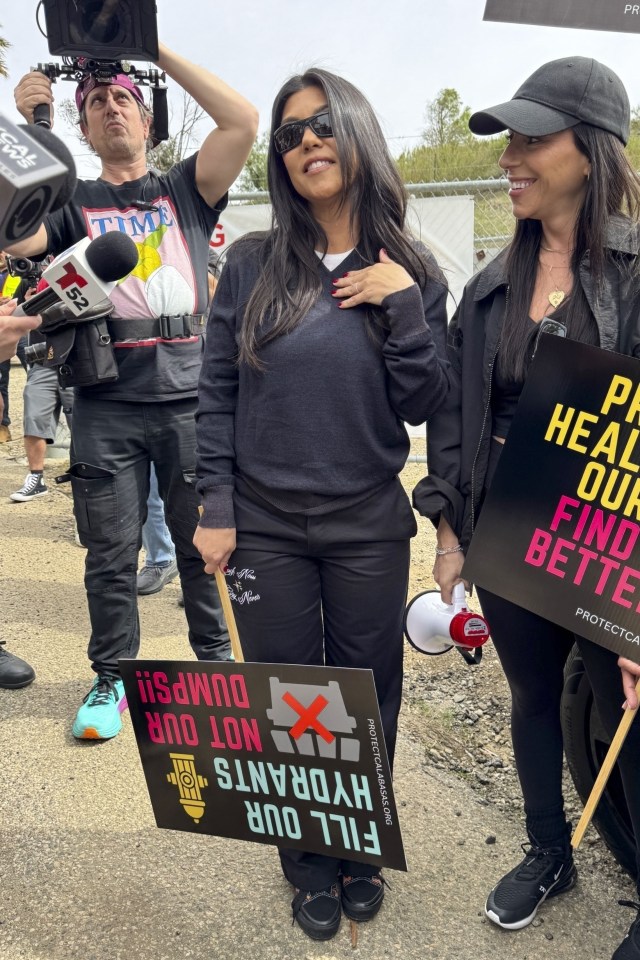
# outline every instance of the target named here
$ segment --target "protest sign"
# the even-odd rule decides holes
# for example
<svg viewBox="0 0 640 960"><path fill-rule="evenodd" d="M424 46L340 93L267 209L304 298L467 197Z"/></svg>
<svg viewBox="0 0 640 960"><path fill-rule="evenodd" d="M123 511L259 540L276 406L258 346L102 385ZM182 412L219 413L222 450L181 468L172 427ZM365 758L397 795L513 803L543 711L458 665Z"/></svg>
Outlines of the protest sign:
<svg viewBox="0 0 640 960"><path fill-rule="evenodd" d="M544 334L540 341L497 469L466 558L463 577L633 661L640 662L640 360Z"/></svg>
<svg viewBox="0 0 640 960"><path fill-rule="evenodd" d="M623 2L619 0L487 0L483 20L549 26L580 28L620 32L640 32L640 4Z"/></svg>
<svg viewBox="0 0 640 960"><path fill-rule="evenodd" d="M371 670L276 664L121 660L120 664L130 711L157 826L271 844L407 870Z"/></svg>

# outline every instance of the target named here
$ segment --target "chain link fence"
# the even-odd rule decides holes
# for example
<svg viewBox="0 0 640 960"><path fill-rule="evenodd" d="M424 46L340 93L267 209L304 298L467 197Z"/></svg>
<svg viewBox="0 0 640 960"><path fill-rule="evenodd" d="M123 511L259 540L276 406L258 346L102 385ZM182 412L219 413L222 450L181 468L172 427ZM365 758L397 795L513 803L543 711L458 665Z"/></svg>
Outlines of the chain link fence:
<svg viewBox="0 0 640 960"><path fill-rule="evenodd" d="M507 245L511 238L515 224L504 178L446 181L438 181L423 183L409 183L405 185L409 196L413 198L445 197L450 196L471 196L474 200L474 271L481 269ZM231 202L244 204L267 203L269 199L267 191L236 192L230 195Z"/></svg>
<svg viewBox="0 0 640 960"><path fill-rule="evenodd" d="M406 189L411 197L440 197L464 195L474 197L474 271L481 269L508 244L512 236L515 224L504 178L494 179L446 181L438 181L429 183L407 184Z"/></svg>

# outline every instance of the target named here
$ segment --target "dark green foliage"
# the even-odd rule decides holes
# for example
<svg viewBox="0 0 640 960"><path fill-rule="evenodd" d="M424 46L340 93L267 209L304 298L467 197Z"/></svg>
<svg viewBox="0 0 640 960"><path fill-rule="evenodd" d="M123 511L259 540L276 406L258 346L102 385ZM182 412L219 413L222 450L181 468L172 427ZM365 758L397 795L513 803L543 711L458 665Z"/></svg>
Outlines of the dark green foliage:
<svg viewBox="0 0 640 960"><path fill-rule="evenodd" d="M4 53L11 45L4 37L0 36L0 77L4 78L8 78L8 71L5 58Z"/></svg>
<svg viewBox="0 0 640 960"><path fill-rule="evenodd" d="M269 133L265 132L257 138L238 180L234 188L239 192L267 191L267 154L269 142ZM256 200L256 202L268 202L265 200Z"/></svg>

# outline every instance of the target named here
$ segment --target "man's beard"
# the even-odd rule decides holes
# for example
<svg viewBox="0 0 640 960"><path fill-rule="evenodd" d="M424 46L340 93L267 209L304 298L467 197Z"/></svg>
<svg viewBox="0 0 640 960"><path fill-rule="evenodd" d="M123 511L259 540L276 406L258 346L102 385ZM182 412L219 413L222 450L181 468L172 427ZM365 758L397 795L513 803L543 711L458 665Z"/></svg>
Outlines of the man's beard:
<svg viewBox="0 0 640 960"><path fill-rule="evenodd" d="M131 161L140 157L141 151L141 146L139 142L134 140L124 132L122 134L109 137L107 147L105 154L109 160L119 160L125 162ZM144 144L142 144L142 156L145 153Z"/></svg>

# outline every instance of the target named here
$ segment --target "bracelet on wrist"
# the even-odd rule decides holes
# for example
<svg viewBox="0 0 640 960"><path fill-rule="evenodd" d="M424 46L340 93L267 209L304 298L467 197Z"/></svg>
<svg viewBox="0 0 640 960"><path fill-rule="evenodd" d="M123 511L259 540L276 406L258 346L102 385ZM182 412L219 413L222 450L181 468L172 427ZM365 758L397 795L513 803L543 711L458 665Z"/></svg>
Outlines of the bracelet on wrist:
<svg viewBox="0 0 640 960"><path fill-rule="evenodd" d="M442 548L438 547L435 548L435 552L436 556L442 556L458 552L462 552L463 548L461 544L456 545L451 547Z"/></svg>

